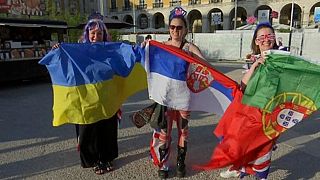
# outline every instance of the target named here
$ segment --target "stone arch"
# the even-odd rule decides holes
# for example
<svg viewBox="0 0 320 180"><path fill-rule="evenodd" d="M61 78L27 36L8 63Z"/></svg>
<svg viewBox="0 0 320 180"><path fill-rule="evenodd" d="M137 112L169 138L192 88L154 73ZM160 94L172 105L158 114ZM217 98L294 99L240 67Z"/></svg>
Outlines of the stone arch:
<svg viewBox="0 0 320 180"><path fill-rule="evenodd" d="M269 21L272 25L272 17L271 19L272 8L270 6L266 5L262 5L258 7L257 7L254 13L254 17L256 17L258 21L258 16L259 10L269 10Z"/></svg>
<svg viewBox="0 0 320 180"><path fill-rule="evenodd" d="M164 28L165 27L164 16L162 13L158 12L154 14L153 17L153 21L152 19L153 24L153 28L157 29L162 28Z"/></svg>
<svg viewBox="0 0 320 180"><path fill-rule="evenodd" d="M311 8L309 12L309 20L308 25L314 24L315 23L314 20L315 7L320 7L320 2L319 2L315 4L311 7Z"/></svg>
<svg viewBox="0 0 320 180"><path fill-rule="evenodd" d="M236 23L236 27L238 27L242 26L246 24L247 14L247 13L246 9L240 6L238 7L237 8L237 14ZM230 21L230 29L234 29L235 13L235 8L234 8L230 11L229 15Z"/></svg>
<svg viewBox="0 0 320 180"><path fill-rule="evenodd" d="M209 27L210 28L210 32L214 32L216 30L223 30L223 17L224 15L221 9L217 8L214 8L210 10L207 16ZM218 15L216 16L218 19L219 15L220 13L220 24L214 24L214 22L212 18L214 15Z"/></svg>
<svg viewBox="0 0 320 180"><path fill-rule="evenodd" d="M142 14L139 15L137 20L137 24L140 29L144 29L149 28L149 20L147 15L142 13Z"/></svg>
<svg viewBox="0 0 320 180"><path fill-rule="evenodd" d="M188 26L189 26L188 29L190 32L202 32L202 15L200 11L195 9L193 10L191 10L188 14L187 18Z"/></svg>
<svg viewBox="0 0 320 180"><path fill-rule="evenodd" d="M279 19L280 24L290 25L291 15L291 10L292 4L290 3L291 4L287 4L281 9L280 14L280 21ZM296 28L300 28L301 26L301 13L302 11L300 6L296 4L294 4L293 17L293 21L292 26Z"/></svg>
<svg viewBox="0 0 320 180"><path fill-rule="evenodd" d="M110 18L118 20L119 19L118 16L113 16Z"/></svg>
<svg viewBox="0 0 320 180"><path fill-rule="evenodd" d="M123 21L128 23L133 24L133 19L131 15L125 15L123 19Z"/></svg>

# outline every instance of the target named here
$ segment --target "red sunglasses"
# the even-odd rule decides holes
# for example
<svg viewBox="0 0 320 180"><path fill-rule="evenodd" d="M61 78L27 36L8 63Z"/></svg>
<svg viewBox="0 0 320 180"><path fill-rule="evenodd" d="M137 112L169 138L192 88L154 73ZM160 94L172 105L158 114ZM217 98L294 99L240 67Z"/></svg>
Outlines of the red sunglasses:
<svg viewBox="0 0 320 180"><path fill-rule="evenodd" d="M183 26L182 26L168 25L170 26L168 27L172 30L177 29L178 30L182 30L183 28Z"/></svg>
<svg viewBox="0 0 320 180"><path fill-rule="evenodd" d="M273 34L267 34L258 36L256 39L256 40L261 41L267 40L272 41L276 40L275 39L275 34L271 33Z"/></svg>

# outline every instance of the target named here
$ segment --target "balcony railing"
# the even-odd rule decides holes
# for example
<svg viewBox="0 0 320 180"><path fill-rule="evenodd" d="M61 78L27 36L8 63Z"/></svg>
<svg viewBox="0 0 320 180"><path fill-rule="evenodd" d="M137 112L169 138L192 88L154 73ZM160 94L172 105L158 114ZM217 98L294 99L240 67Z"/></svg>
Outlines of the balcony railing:
<svg viewBox="0 0 320 180"><path fill-rule="evenodd" d="M181 1L171 1L170 4L171 8L173 6L180 6L181 5Z"/></svg>
<svg viewBox="0 0 320 180"><path fill-rule="evenodd" d="M153 8L159 8L163 7L163 3L161 2L156 2L158 3L153 3Z"/></svg>
<svg viewBox="0 0 320 180"><path fill-rule="evenodd" d="M136 6L136 8L141 10L142 9L147 9L147 4L140 4Z"/></svg>
<svg viewBox="0 0 320 180"><path fill-rule="evenodd" d="M124 11L131 11L132 9L132 7L130 6L125 6L121 9Z"/></svg>
<svg viewBox="0 0 320 180"><path fill-rule="evenodd" d="M210 3L222 3L224 1L222 0L210 0Z"/></svg>
<svg viewBox="0 0 320 180"><path fill-rule="evenodd" d="M201 0L189 0L189 5L194 5L201 4Z"/></svg>
<svg viewBox="0 0 320 180"><path fill-rule="evenodd" d="M111 12L117 12L118 10L118 8L116 7L112 7L108 10Z"/></svg>

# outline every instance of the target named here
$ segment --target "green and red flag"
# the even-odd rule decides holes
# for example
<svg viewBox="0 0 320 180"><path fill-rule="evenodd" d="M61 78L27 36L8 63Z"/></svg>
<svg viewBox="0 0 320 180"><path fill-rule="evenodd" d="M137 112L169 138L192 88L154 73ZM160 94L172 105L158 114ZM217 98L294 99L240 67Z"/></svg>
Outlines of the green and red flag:
<svg viewBox="0 0 320 180"><path fill-rule="evenodd" d="M238 91L235 98L222 117L214 133L221 141L214 150L210 162L199 167L202 169L215 169L225 167L231 165L236 169L252 167L254 162L258 159L263 159L268 160L267 156L280 134L289 129L314 112L320 107L320 65L314 62L305 59L301 57L291 55L287 52L273 50L268 52L266 62L257 69L255 73L251 78L244 93ZM254 173L253 171L247 171L250 175ZM262 164L263 160L258 163Z"/></svg>

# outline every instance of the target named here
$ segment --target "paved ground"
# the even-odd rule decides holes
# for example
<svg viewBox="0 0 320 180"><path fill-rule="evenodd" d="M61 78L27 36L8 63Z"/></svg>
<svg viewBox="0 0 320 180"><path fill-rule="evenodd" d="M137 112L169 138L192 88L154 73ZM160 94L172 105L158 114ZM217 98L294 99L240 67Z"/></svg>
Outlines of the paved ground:
<svg viewBox="0 0 320 180"><path fill-rule="evenodd" d="M38 82L27 82L5 86L0 86L0 179L120 179L157 179L157 171L148 158L148 146L151 135L151 129L148 125L138 130L128 119L128 114L149 104L146 92L142 92L130 98L124 105L124 118L119 131L119 144L120 156L115 161L115 171L101 176L95 175L91 169L82 169L79 164L79 157L76 147L75 133L73 125L66 125L59 127L52 127L51 123L52 117L52 92L50 83L43 81ZM279 147L273 155L273 160L269 179L320 179L320 161L319 120L315 120L315 116L287 132L279 139ZM212 151L217 142L212 133L220 117L205 113L192 113L190 125L190 137L188 155L186 161L189 166L186 179L219 179L220 170L203 172L193 170L190 165L203 163L209 159ZM241 64L213 63L219 69L237 81L241 79ZM171 163L174 169L176 153L176 148L172 152ZM176 146L176 130L174 133L172 148ZM169 178L176 179L172 171ZM244 179L254 179L252 176Z"/></svg>

